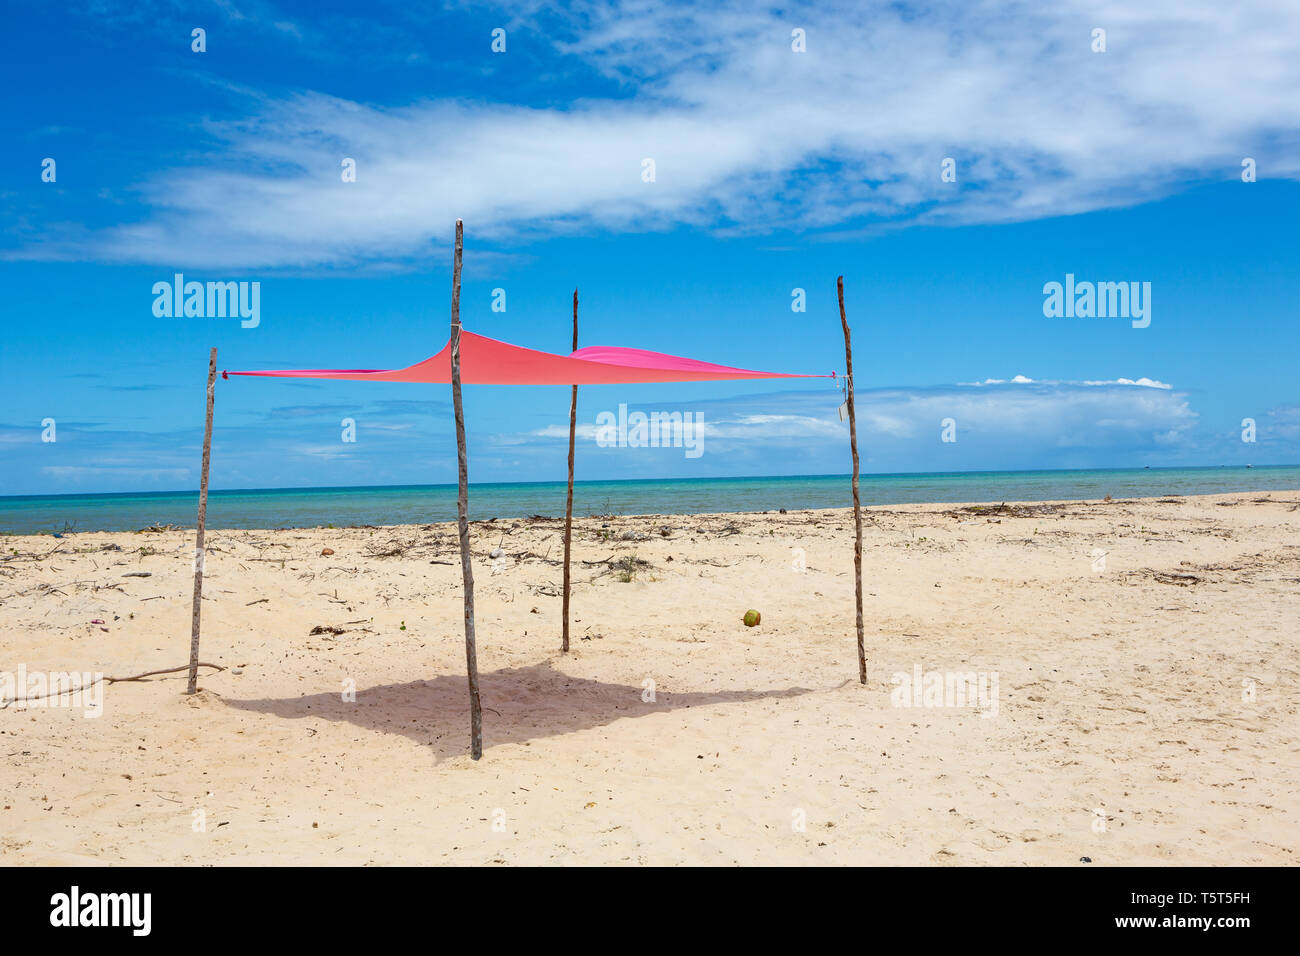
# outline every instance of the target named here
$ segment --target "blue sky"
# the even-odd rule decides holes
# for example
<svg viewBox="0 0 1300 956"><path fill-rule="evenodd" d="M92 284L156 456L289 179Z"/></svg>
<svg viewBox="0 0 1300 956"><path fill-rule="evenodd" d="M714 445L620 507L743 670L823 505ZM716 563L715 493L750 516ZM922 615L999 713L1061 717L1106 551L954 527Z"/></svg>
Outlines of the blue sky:
<svg viewBox="0 0 1300 956"><path fill-rule="evenodd" d="M437 11L385 4L223 2L29 5L8 12L0 53L5 89L0 177L3 356L0 360L0 494L177 489L197 483L207 347L218 346L220 368L403 367L440 349L447 336L453 220L466 220L463 320L473 331L540 349L567 351L571 289L580 288L580 344L630 345L752 368L823 373L844 368L834 277L844 274L855 355L864 471L1300 463L1296 241L1300 197L1300 10L1288 3L1015 4L796 4L769 11L746 4L452 4ZM454 440L447 387L237 379L218 382L214 488L454 482ZM579 390L579 478L831 473L850 468L836 387L820 381L590 387ZM466 398L473 481L563 479L568 389L471 387ZM703 451L597 447L589 426L617 406L703 415ZM260 282L260 321L154 315L152 286L179 271L191 280ZM1044 284L1076 280L1151 283L1150 326L1136 329L1128 318L1045 317ZM342 419L356 420L356 442L342 442ZM356 160L356 182L342 181L342 159ZM806 290L806 312L792 312L792 290ZM1244 418L1256 421L1256 442L1241 441ZM492 312L493 289L505 289L506 311ZM1257 181L1242 182L1244 158L1254 159ZM505 52L492 52L493 30L505 30ZM194 28L205 30L206 51L192 50Z"/></svg>

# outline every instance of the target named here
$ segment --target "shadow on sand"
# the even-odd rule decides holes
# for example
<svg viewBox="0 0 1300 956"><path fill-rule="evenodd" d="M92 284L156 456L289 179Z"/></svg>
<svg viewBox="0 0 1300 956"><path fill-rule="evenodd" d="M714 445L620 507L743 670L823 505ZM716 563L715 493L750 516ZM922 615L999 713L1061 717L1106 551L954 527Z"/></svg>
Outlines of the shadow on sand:
<svg viewBox="0 0 1300 956"><path fill-rule="evenodd" d="M794 697L816 692L806 688L760 691L668 692L657 690L655 703L642 702L643 688L570 676L545 663L480 673L480 693L484 714L484 751L496 745L519 743L607 725L620 718L637 717L681 708ZM433 749L439 759L469 753L469 702L465 675L442 675L430 680L377 686L357 690L355 703L344 702L337 691L293 698L223 699L225 706L290 719L310 717L349 722L368 730L401 734Z"/></svg>

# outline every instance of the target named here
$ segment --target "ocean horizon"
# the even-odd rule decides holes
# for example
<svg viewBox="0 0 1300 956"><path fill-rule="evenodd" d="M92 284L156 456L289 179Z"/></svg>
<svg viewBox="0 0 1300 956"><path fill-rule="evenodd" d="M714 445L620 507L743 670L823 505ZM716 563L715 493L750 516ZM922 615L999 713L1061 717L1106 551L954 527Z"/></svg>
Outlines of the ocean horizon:
<svg viewBox="0 0 1300 956"><path fill-rule="evenodd" d="M1149 497L1300 489L1300 464L1276 466L893 473L867 474L859 478L863 506L929 503L1024 501ZM209 494L207 526L214 529L291 528L360 525L426 524L456 519L457 486L453 484L213 490ZM729 513L847 507L852 506L851 475L828 475L596 480L574 482L574 515L609 515ZM22 534L132 531L156 525L195 526L198 490L152 492L0 496L0 534ZM565 481L471 483L469 493L471 520L564 515Z"/></svg>

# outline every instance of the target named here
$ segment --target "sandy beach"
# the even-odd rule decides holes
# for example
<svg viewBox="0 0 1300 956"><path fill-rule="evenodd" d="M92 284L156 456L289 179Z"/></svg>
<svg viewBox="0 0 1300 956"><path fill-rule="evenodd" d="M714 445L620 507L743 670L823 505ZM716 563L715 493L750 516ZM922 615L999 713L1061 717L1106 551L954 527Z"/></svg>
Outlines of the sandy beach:
<svg viewBox="0 0 1300 956"><path fill-rule="evenodd" d="M202 671L199 695L185 697L183 673L103 686L101 713L38 701L0 709L0 859L7 864L940 864L959 865L1294 864L1300 843L1298 686L1300 676L1300 491L1139 500L870 508L865 514L864 566L868 684L858 684L854 630L852 511L575 519L572 653L560 654L561 519L502 520L472 524L486 752L470 760L460 570L453 525L208 532L202 659L226 669ZM193 530L0 537L0 672L80 671L119 677L185 664L190 643ZM983 702L899 698L933 672L981 677ZM741 623L749 607L763 614L756 628Z"/></svg>

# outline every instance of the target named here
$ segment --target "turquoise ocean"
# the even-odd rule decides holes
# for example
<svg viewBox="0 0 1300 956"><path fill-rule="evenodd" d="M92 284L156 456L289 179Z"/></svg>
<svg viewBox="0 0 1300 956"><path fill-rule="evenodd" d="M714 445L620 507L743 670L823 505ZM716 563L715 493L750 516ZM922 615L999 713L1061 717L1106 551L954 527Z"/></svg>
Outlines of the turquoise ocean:
<svg viewBox="0 0 1300 956"><path fill-rule="evenodd" d="M1161 468L1054 471L880 474L861 476L861 495L864 505L957 502L986 502L1143 497L1300 489L1300 466ZM338 487L214 491L210 494L207 523L210 528L263 528L432 523L456 518L456 485L412 486ZM575 482L575 515L738 512L843 507L852 505L851 483L848 475L662 479ZM23 534L74 531L127 531L161 523L192 527L196 521L197 490L169 492L18 496L0 496L0 532ZM471 483L469 508L473 519L564 515L564 482Z"/></svg>

